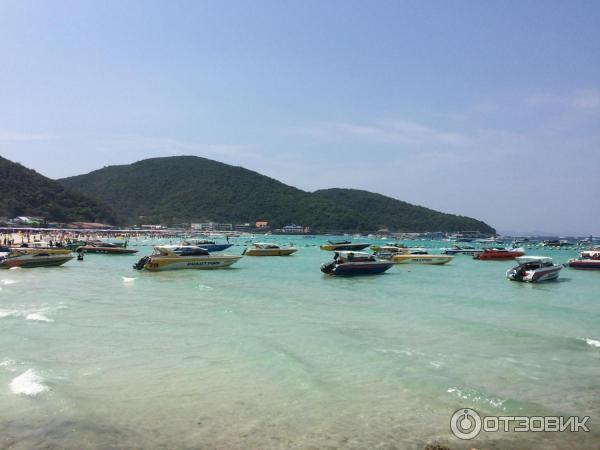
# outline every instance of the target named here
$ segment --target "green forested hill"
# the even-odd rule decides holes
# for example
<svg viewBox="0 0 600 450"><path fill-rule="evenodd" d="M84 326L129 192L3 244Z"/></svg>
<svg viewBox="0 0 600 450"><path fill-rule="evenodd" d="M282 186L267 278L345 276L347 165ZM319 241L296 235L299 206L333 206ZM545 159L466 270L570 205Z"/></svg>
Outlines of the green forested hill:
<svg viewBox="0 0 600 450"><path fill-rule="evenodd" d="M29 216L42 217L50 221L66 222L71 221L89 221L114 224L119 222L117 214L107 205L85 194L66 188L58 182L45 177L34 171L26 168L19 164L0 157L0 216L10 218L18 216Z"/></svg>
<svg viewBox="0 0 600 450"><path fill-rule="evenodd" d="M453 231L467 229L490 233L494 230L482 222L469 218L441 213L368 192L336 189L309 193L249 170L194 156L178 156L143 160L129 165L111 166L86 174L59 180L65 186L77 189L108 203L132 223L173 223L211 221L222 222L253 222L258 219L268 220L272 226L279 227L289 223L311 226L315 230L363 231L384 228L412 231Z"/></svg>
<svg viewBox="0 0 600 450"><path fill-rule="evenodd" d="M379 194L361 190L351 189L332 188L314 192L314 196L340 204L351 204L355 209L364 213L375 221L378 228L387 228L391 230L420 232L429 231L455 231L478 230L485 233L495 233L494 229L482 221L467 217L443 213L420 206L413 205L402 201Z"/></svg>

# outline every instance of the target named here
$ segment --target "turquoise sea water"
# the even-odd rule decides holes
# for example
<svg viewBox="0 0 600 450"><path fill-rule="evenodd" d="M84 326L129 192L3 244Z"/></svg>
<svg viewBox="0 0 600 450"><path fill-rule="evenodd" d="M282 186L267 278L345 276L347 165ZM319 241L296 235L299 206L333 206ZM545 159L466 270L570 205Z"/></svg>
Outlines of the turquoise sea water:
<svg viewBox="0 0 600 450"><path fill-rule="evenodd" d="M132 256L86 255L84 262L70 261L65 267L0 271L0 448L46 448L367 449L420 448L435 441L456 448L599 448L600 432L600 273L563 269L559 281L534 285L507 281L503 273L515 262L479 261L460 254L447 266L397 265L384 275L358 278L333 278L322 275L318 266L332 256L316 247L323 240L273 236L271 242L294 242L301 250L291 257L244 258L230 269L211 271L138 272L130 268L140 257L151 252L150 241L131 241L141 252ZM488 433L466 443L450 436L449 417L460 407L471 407L486 415L591 415L591 433ZM578 254L575 250L536 250L527 253L549 255L561 263ZM447 247L447 242L418 242L418 246ZM227 253L241 253L243 247L236 245Z"/></svg>

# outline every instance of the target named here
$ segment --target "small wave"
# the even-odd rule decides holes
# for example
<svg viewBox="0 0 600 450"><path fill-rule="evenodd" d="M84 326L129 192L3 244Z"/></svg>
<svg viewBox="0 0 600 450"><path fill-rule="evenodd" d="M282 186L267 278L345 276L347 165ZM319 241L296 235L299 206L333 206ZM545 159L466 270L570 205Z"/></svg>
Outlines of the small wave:
<svg viewBox="0 0 600 450"><path fill-rule="evenodd" d="M214 289L212 287L207 285L199 284L199 289L204 290L210 290Z"/></svg>
<svg viewBox="0 0 600 450"><path fill-rule="evenodd" d="M16 315L18 311L14 310L6 310L0 309L0 318L10 317Z"/></svg>
<svg viewBox="0 0 600 450"><path fill-rule="evenodd" d="M10 270L20 270L23 268L16 266L18 267L12 267L8 269Z"/></svg>
<svg viewBox="0 0 600 450"><path fill-rule="evenodd" d="M600 347L600 340L597 340L589 338L583 338L582 340L586 342L587 345L594 347Z"/></svg>
<svg viewBox="0 0 600 450"><path fill-rule="evenodd" d="M36 372L32 369L28 369L28 370L16 377L10 382L9 387L14 394L20 395L35 396L50 389L48 386L43 384L44 379Z"/></svg>
<svg viewBox="0 0 600 450"><path fill-rule="evenodd" d="M121 276L123 283L133 283L138 278L134 277L127 277Z"/></svg>
<svg viewBox="0 0 600 450"><path fill-rule="evenodd" d="M1 280L0 279L0 283L3 285L10 285L14 284L18 282L17 280L5 279Z"/></svg>
<svg viewBox="0 0 600 450"><path fill-rule="evenodd" d="M10 371L14 371L15 370L14 367L16 365L16 361L11 359L5 359L7 360L0 361L0 368L4 368Z"/></svg>
<svg viewBox="0 0 600 450"><path fill-rule="evenodd" d="M447 392L455 395L462 399L470 402L487 404L491 406L496 408L505 409L503 404L507 401L498 398L488 397L482 393L474 389L466 389L462 390L456 387L447 388Z"/></svg>
<svg viewBox="0 0 600 450"><path fill-rule="evenodd" d="M26 320L38 321L45 322L53 322L54 320L50 318L49 318L43 314L38 312L32 312L34 313L30 313L25 316Z"/></svg>

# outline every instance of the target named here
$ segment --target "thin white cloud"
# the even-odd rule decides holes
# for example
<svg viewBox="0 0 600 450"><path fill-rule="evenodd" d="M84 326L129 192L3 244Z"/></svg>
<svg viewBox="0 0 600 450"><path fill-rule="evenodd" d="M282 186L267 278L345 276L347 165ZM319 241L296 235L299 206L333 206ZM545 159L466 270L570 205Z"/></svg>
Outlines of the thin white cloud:
<svg viewBox="0 0 600 450"><path fill-rule="evenodd" d="M534 107L545 106L551 106L585 112L586 111L591 111L600 109L600 89L583 89L561 94L547 92L543 93L538 93L531 95L524 100L527 104Z"/></svg>
<svg viewBox="0 0 600 450"><path fill-rule="evenodd" d="M23 142L42 141L46 141L56 138L48 135L40 134L24 133L20 132L8 131L0 131L0 142Z"/></svg>
<svg viewBox="0 0 600 450"><path fill-rule="evenodd" d="M313 127L298 128L294 132L308 137L327 140L340 140L354 137L358 138L378 141L386 143L424 146L436 144L457 145L462 145L468 140L466 135L458 132L453 132L437 129L430 126L413 121L401 119L394 119L372 124L346 123L337 123L325 124Z"/></svg>

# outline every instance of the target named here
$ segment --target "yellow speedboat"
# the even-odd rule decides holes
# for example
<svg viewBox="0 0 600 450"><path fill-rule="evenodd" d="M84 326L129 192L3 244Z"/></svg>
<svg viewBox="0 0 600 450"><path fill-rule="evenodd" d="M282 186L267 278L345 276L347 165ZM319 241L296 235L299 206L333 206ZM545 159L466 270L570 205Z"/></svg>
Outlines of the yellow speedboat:
<svg viewBox="0 0 600 450"><path fill-rule="evenodd" d="M278 245L270 243L255 243L253 248L245 249L243 255L249 256L287 256L294 253L298 250L293 247L282 247Z"/></svg>
<svg viewBox="0 0 600 450"><path fill-rule="evenodd" d="M0 257L0 268L4 268L8 269L16 267L28 268L41 267L59 266L73 259L70 251L63 249L55 249L49 250L41 248L13 248L3 256Z"/></svg>
<svg viewBox="0 0 600 450"><path fill-rule="evenodd" d="M153 254L142 258L133 266L135 269L142 270L157 271L183 269L216 269L229 267L243 257L241 256L218 254L211 254L206 250L196 246L184 246L167 245L163 246L155 246Z"/></svg>
<svg viewBox="0 0 600 450"><path fill-rule="evenodd" d="M418 264L439 265L445 264L451 261L455 257L448 255L433 255L427 254L423 255L417 254L399 254L391 256L391 261L397 264L408 263Z"/></svg>

